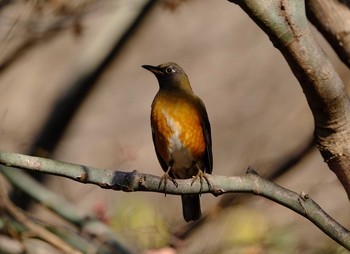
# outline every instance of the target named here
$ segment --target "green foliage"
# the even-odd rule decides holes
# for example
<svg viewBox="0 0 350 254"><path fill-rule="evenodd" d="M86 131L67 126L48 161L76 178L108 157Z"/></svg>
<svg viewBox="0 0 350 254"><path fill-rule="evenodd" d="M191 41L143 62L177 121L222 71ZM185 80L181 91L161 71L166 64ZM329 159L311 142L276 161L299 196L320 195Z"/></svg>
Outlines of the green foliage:
<svg viewBox="0 0 350 254"><path fill-rule="evenodd" d="M111 228L119 232L133 242L134 242L144 248L157 248L162 247L168 244L171 235L167 224L164 219L151 204L140 200L133 199L128 202L127 200L121 207L117 209L111 221Z"/></svg>
<svg viewBox="0 0 350 254"><path fill-rule="evenodd" d="M266 218L260 213L255 210L245 207L240 207L237 209L235 209L228 214L226 218L226 232L224 241L229 244L249 244L258 242L262 241L268 232L268 223Z"/></svg>

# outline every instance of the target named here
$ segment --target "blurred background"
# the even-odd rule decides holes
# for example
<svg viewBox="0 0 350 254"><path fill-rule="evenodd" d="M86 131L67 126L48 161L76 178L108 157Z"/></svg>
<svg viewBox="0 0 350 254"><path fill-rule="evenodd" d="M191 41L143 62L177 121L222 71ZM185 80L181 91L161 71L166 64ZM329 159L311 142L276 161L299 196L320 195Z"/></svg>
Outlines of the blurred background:
<svg viewBox="0 0 350 254"><path fill-rule="evenodd" d="M205 102L211 123L212 131L214 164L213 175L244 175L249 164L263 176L269 178L282 166L293 158L298 159L287 172L272 180L296 193L306 192L328 213L345 227L350 226L349 216L350 208L346 194L333 172L329 170L315 146L310 145L313 135L313 119L302 90L279 51L275 49L269 39L238 6L227 1L198 0L158 1L152 4L139 0L99 0L53 1L0 1L0 150L45 156L58 160L102 168L130 171L134 170L159 176L163 174L154 152L149 119L151 102L158 89L158 83L153 75L141 68L143 64L157 65L171 60L182 66L188 75L194 91ZM249 195L225 195L217 198L211 195L202 195L202 212L206 219L196 227L186 224L182 217L180 197L155 193L127 193L105 190L58 177L45 177L44 184L76 206L93 214L99 214L112 229L143 251L154 254L171 243L181 253L343 253L343 249L310 222L286 208L260 197ZM49 129L58 128L66 121L67 125L54 143L50 145L50 135L46 136L45 142L41 139L43 130L60 101L60 107L68 108ZM316 38L328 55L345 84L349 84L350 74L318 32L313 29ZM59 226L61 220L38 204L30 205L30 214ZM171 249L162 249L163 253L176 253ZM141 12L143 17L133 22ZM75 98L68 102L61 98ZM41 147L43 141L48 147Z"/></svg>

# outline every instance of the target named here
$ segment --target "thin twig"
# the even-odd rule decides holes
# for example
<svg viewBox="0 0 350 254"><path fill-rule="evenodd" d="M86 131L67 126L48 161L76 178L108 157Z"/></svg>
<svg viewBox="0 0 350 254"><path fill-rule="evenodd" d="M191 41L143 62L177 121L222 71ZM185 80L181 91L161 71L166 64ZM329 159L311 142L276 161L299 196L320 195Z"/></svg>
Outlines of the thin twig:
<svg viewBox="0 0 350 254"><path fill-rule="evenodd" d="M43 227L33 222L21 211L10 201L6 195L1 194L0 197L1 202L4 208L15 218L29 230L35 235L54 246L58 249L63 251L64 253L77 254L81 254L82 252L76 250L62 240L58 237Z"/></svg>

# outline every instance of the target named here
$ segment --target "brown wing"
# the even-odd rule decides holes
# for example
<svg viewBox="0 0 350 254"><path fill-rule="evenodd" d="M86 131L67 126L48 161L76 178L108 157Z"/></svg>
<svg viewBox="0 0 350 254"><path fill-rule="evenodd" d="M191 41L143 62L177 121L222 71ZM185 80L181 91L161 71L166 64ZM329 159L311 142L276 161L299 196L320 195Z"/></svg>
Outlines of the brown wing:
<svg viewBox="0 0 350 254"><path fill-rule="evenodd" d="M211 174L212 172L213 166L212 147L211 132L211 128L207 112L204 104L201 99L198 97L199 108L201 112L203 117L201 120L201 124L204 134L204 136L206 144L206 148L204 160L205 169L205 173L207 173Z"/></svg>

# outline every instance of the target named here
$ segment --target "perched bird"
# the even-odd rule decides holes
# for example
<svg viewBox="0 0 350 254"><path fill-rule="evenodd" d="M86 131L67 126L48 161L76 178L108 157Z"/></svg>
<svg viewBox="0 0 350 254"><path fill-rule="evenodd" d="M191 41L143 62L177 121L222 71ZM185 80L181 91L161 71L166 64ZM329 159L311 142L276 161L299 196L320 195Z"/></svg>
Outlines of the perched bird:
<svg viewBox="0 0 350 254"><path fill-rule="evenodd" d="M165 189L168 178L177 186L175 179L184 179L193 178L193 181L200 177L202 187L202 178L206 179L208 184L210 183L203 173L211 173L213 166L212 153L211 130L209 121L205 106L201 99L194 94L187 76L183 69L175 63L169 62L157 66L143 65L142 67L152 72L158 80L159 84L159 90L153 101L151 109L151 124L153 141L157 157L161 166L165 173L161 179L160 186L163 180ZM186 221L197 220L200 218L201 214L199 194L193 195L182 195L183 216Z"/></svg>

